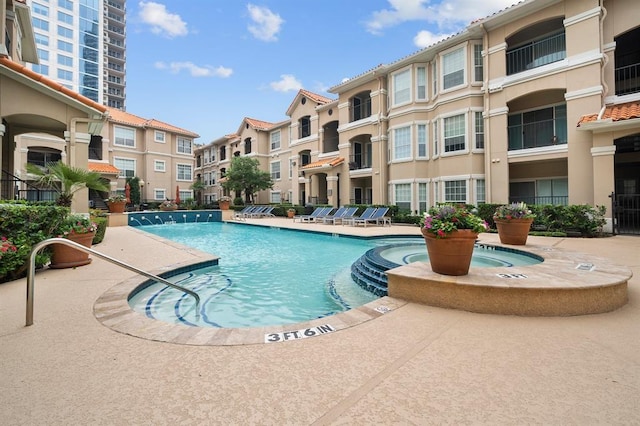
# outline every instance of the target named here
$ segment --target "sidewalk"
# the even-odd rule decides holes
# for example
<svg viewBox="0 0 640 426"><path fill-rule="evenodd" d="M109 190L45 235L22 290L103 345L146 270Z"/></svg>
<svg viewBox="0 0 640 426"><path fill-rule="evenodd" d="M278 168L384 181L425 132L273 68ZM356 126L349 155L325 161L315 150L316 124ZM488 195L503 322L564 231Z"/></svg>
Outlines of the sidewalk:
<svg viewBox="0 0 640 426"><path fill-rule="evenodd" d="M115 332L95 320L93 303L110 288L133 277L133 273L97 259L87 266L73 270L47 270L36 273L34 326L24 327L26 279L0 285L0 423L8 425L141 424L492 424L639 424L640 416L640 237L619 236L599 239L570 239L530 237L530 242L603 256L631 268L635 275L629 282L629 304L609 314L573 317L539 318L475 314L408 303L371 321L322 336L280 343L231 346L190 346L151 341ZM170 269L175 265L209 256L126 227L109 228L104 242L94 249L146 270ZM378 233L420 233L416 227L361 228L293 223L286 219L256 219L247 221L264 225L374 235ZM481 234L484 242L498 241L496 234Z"/></svg>

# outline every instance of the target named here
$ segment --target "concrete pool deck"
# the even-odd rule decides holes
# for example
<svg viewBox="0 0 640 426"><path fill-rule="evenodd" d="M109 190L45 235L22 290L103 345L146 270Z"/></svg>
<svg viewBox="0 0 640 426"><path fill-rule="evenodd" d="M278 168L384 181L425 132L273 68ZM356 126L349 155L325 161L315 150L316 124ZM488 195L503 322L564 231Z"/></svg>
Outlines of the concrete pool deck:
<svg viewBox="0 0 640 426"><path fill-rule="evenodd" d="M627 236L596 239L573 239L529 237L530 244L576 251L610 259L612 263L628 266L635 275L628 282L629 303L611 313L569 317L526 317L479 314L406 303L371 320L325 335L281 343L227 346L200 346L166 343L128 336L103 326L94 316L94 305L101 295L121 282L133 279L134 274L96 258L92 264L73 270L44 270L36 273L34 326L24 327L26 279L0 284L0 418L3 424L371 424L375 423L430 424L636 424L640 422L640 262L640 237ZM173 244L128 227L109 228L105 240L94 249L147 270L170 269L177 265L209 257L202 253ZM364 235L420 233L416 227L352 227L293 223L286 219L256 219L246 221L265 225ZM481 234L482 242L498 242L496 234Z"/></svg>

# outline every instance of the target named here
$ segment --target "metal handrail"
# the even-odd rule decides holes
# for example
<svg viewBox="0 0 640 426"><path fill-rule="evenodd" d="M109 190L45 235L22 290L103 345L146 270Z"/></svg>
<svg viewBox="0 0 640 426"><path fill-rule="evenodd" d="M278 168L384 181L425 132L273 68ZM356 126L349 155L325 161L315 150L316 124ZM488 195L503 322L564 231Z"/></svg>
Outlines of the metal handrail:
<svg viewBox="0 0 640 426"><path fill-rule="evenodd" d="M200 317L200 298L198 294L191 290L170 282L165 279L152 274L135 267L75 242L64 238L50 238L34 245L30 254L27 281L26 314L26 326L33 325L34 295L35 271L35 262L37 252L43 248L51 244L63 244L71 247L94 255L109 262L154 280L192 296L196 302L196 318Z"/></svg>

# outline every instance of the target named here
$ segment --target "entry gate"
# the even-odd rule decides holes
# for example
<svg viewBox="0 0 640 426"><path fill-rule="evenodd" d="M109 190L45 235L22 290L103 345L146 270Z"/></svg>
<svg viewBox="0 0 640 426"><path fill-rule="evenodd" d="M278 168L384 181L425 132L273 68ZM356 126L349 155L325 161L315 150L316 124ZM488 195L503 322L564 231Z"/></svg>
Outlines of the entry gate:
<svg viewBox="0 0 640 426"><path fill-rule="evenodd" d="M614 234L631 234L640 235L640 194L617 194L611 193L612 203L612 208L614 220L613 230Z"/></svg>

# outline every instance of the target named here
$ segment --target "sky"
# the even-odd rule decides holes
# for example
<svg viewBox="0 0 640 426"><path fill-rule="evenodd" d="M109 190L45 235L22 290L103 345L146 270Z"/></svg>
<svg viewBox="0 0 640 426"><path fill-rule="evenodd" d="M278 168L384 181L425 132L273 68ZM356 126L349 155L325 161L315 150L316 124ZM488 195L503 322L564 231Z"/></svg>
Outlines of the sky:
<svg viewBox="0 0 640 426"><path fill-rule="evenodd" d="M518 2L514 0L274 0L248 2L236 0L131 0L127 2L127 80L126 107L128 112L149 119L154 118L199 134L196 144L206 144L225 135L237 132L244 117L275 123L289 119L285 113L300 88L334 99L337 97L326 90L379 65L392 63L463 29L473 20L485 17Z"/></svg>

